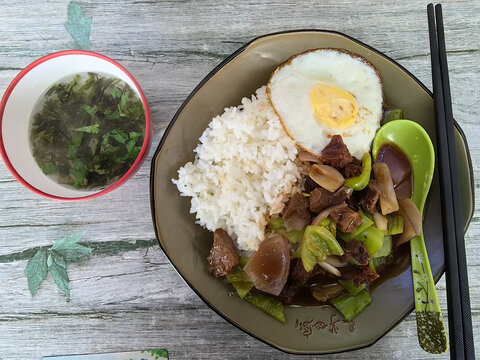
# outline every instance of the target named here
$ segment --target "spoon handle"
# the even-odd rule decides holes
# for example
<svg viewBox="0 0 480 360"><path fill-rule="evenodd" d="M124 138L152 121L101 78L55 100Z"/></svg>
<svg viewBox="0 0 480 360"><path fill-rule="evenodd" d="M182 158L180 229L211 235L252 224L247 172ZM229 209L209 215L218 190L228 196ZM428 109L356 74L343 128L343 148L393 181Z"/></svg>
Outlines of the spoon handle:
<svg viewBox="0 0 480 360"><path fill-rule="evenodd" d="M448 341L443 318L439 304L434 282L429 262L422 231L421 235L411 240L410 244L411 248L411 255L414 295L418 337L420 345L425 351L434 354L440 354L448 351Z"/></svg>

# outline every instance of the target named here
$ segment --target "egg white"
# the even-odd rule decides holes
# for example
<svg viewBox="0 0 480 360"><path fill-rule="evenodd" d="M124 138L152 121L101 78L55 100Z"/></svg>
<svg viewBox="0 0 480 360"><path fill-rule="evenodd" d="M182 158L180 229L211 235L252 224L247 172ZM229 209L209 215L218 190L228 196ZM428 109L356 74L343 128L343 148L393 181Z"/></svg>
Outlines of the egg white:
<svg viewBox="0 0 480 360"><path fill-rule="evenodd" d="M267 90L271 103L285 128L287 132L300 147L312 153L320 155L322 150L330 141L331 135L340 134L352 155L361 158L364 152L368 152L383 115L383 87L382 80L373 66L360 56L333 49L316 49L297 55L278 67L272 75L267 86ZM358 115L351 126L341 129L331 127L316 120L310 99L310 91L315 84L322 83L331 84L352 94L356 101L358 108Z"/></svg>

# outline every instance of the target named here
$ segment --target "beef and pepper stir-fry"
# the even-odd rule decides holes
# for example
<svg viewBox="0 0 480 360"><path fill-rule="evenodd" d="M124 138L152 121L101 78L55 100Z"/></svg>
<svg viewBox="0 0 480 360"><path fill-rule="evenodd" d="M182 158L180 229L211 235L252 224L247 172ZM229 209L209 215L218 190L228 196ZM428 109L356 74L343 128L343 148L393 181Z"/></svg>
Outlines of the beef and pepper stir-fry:
<svg viewBox="0 0 480 360"><path fill-rule="evenodd" d="M323 150L320 158L304 151L299 154L299 159L309 164L308 174L303 180L302 193L294 194L286 205L281 216L270 219L265 240L260 243L258 250L248 257L240 256L231 237L222 229L214 231L214 242L208 258L208 270L216 277L226 277L241 298L257 306L280 321L284 322L283 305L328 302L339 310L347 320L353 320L371 301L370 292L390 266L397 266L396 257L401 245L420 234L422 220L419 211L410 199L412 188L412 175L410 163L404 154L393 143L381 147L376 163L372 163L371 155L366 152L361 160L352 156L340 135L335 135Z"/></svg>

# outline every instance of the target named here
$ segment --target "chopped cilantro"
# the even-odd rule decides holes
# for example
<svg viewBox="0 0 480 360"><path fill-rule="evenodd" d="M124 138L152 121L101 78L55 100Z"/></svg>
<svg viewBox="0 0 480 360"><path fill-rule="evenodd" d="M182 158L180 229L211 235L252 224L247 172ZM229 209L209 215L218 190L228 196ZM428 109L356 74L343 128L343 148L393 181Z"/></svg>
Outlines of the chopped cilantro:
<svg viewBox="0 0 480 360"><path fill-rule="evenodd" d="M117 99L121 97L122 95L121 91L117 88L116 88L114 89L113 89L111 94L114 99Z"/></svg>
<svg viewBox="0 0 480 360"><path fill-rule="evenodd" d="M47 175L54 173L58 171L58 168L54 165L50 163L46 163L42 168L42 171Z"/></svg>
<svg viewBox="0 0 480 360"><path fill-rule="evenodd" d="M137 139L133 139L127 142L126 147L128 154L131 154L134 148L137 141Z"/></svg>
<svg viewBox="0 0 480 360"><path fill-rule="evenodd" d="M105 115L105 118L108 120L114 120L119 118L120 116L121 115L117 112L113 113L109 113Z"/></svg>
<svg viewBox="0 0 480 360"><path fill-rule="evenodd" d="M98 134L99 132L99 124L93 124L95 125L86 126L74 129L78 132L83 132L93 134Z"/></svg>
<svg viewBox="0 0 480 360"><path fill-rule="evenodd" d="M93 108L85 104L80 107L89 114L89 115L93 117L95 115L96 111L96 110L93 106Z"/></svg>

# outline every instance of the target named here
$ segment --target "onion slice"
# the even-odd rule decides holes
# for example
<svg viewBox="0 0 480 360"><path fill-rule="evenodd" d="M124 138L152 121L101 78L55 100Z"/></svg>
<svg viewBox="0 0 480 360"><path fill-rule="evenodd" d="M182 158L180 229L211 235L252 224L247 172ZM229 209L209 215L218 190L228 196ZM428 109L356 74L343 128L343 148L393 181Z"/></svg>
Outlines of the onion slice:
<svg viewBox="0 0 480 360"><path fill-rule="evenodd" d="M340 271L335 267L328 263L324 261L325 262L320 262L318 263L323 269L332 274L336 276L340 277L341 275Z"/></svg>
<svg viewBox="0 0 480 360"><path fill-rule="evenodd" d="M321 164L323 164L319 157L309 152L305 151L300 151L298 154L298 156L299 160L307 162L311 162Z"/></svg>
<svg viewBox="0 0 480 360"><path fill-rule="evenodd" d="M328 216L329 216L331 212L339 208L342 208L348 205L344 202L341 202L343 203L331 207L324 210L317 215L313 220L311 224L315 226L320 224L321 220L322 220Z"/></svg>
<svg viewBox="0 0 480 360"><path fill-rule="evenodd" d="M373 214L373 216L376 227L380 230L385 232L387 229L388 225L388 221L386 217L377 211Z"/></svg>
<svg viewBox="0 0 480 360"><path fill-rule="evenodd" d="M404 230L402 234L397 235L397 246L401 245L420 235L422 228L422 216L419 210L416 206L411 199L403 199L398 202L400 207L398 213L400 215L404 218Z"/></svg>
<svg viewBox="0 0 480 360"><path fill-rule="evenodd" d="M422 227L422 215L419 210L417 206L415 204L411 199L407 198L408 199L403 199L399 201L399 205L404 211L407 215L415 231L418 235L420 235Z"/></svg>
<svg viewBox="0 0 480 360"><path fill-rule="evenodd" d="M335 284L330 284L323 286L317 285L312 288L312 294L315 299L321 302L325 302L336 297L341 294L344 290L343 286L337 283Z"/></svg>
<svg viewBox="0 0 480 360"><path fill-rule="evenodd" d="M310 167L309 174L310 178L314 181L319 185L329 191L333 193L344 184L345 180L341 173L333 167L327 165L319 164L315 164Z"/></svg>
<svg viewBox="0 0 480 360"><path fill-rule="evenodd" d="M346 263L348 262L342 262L339 258L338 256L333 255L329 255L325 260L325 262L337 268L340 267L344 267L349 264Z"/></svg>
<svg viewBox="0 0 480 360"><path fill-rule="evenodd" d="M378 182L381 191L380 196L380 206L382 215L386 215L394 212L398 210L399 206L390 173L387 164L383 163L376 163L372 166L376 181Z"/></svg>

